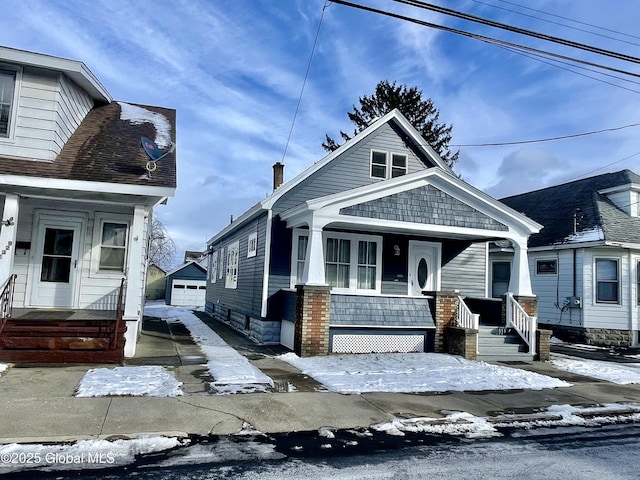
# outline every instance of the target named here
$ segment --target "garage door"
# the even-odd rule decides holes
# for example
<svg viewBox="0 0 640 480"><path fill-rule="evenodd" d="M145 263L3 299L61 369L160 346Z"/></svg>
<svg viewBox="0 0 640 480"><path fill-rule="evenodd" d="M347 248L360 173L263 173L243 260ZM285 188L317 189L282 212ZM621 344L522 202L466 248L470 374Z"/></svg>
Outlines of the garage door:
<svg viewBox="0 0 640 480"><path fill-rule="evenodd" d="M172 282L171 301L171 305L180 306L205 306L206 281L194 280L182 280L174 279Z"/></svg>

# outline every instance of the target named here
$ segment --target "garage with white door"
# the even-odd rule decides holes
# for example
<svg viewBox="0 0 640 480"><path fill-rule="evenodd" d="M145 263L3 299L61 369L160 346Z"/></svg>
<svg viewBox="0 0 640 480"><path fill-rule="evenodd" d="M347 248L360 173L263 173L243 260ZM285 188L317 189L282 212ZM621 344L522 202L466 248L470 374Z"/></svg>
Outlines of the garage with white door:
<svg viewBox="0 0 640 480"><path fill-rule="evenodd" d="M177 306L204 306L206 293L206 269L195 262L189 262L167 274L167 285L165 299L165 304Z"/></svg>

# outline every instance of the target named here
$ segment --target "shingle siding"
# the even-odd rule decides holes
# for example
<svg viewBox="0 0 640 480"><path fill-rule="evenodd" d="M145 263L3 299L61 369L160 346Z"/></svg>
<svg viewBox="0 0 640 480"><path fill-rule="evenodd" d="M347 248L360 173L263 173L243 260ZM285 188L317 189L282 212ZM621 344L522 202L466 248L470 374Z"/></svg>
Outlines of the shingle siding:
<svg viewBox="0 0 640 480"><path fill-rule="evenodd" d="M331 325L348 325L386 327L416 327L431 328L435 326L427 298L403 297L369 296L346 295L332 294L331 299L331 306L330 321Z"/></svg>
<svg viewBox="0 0 640 480"><path fill-rule="evenodd" d="M426 186L340 209L340 214L360 217L373 218L381 220L398 221L446 226L483 229L501 231L507 231L508 227L431 185Z"/></svg>

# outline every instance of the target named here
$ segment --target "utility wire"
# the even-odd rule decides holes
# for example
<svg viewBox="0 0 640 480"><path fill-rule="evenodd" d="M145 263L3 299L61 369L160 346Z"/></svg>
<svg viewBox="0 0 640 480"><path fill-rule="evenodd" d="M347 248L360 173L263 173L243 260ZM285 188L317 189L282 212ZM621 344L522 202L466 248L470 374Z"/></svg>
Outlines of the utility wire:
<svg viewBox="0 0 640 480"><path fill-rule="evenodd" d="M602 65L597 63L581 60L571 57L554 53L501 40L449 27L444 26L394 13L354 3L344 0L330 0L335 3L383 15L428 27L453 33L494 45L501 46L505 46L570 61L622 74L640 78L640 74L635 73Z"/></svg>
<svg viewBox="0 0 640 480"><path fill-rule="evenodd" d="M640 126L640 123L636 123L594 131L575 134L553 137L540 139L519 141L495 143L471 144L451 144L450 147L487 147L506 146L524 144L539 143L580 137L615 131L616 131L628 128Z"/></svg>
<svg viewBox="0 0 640 480"><path fill-rule="evenodd" d="M305 74L302 86L294 114L291 126L285 146L282 158L282 163L284 163L290 141L292 135L299 110L304 91L310 70L314 54L317 44L326 8L329 6L329 1L325 1L322 11L312 49Z"/></svg>
<svg viewBox="0 0 640 480"><path fill-rule="evenodd" d="M582 32L587 33L601 37L635 46L640 46L640 44L606 35L582 28L575 27L559 22L554 21L538 16L524 13L511 9L495 5L478 0L472 0L473 2L490 7L534 19ZM576 22L575 20L566 19L568 20ZM599 28L601 27L591 26L595 28ZM505 3L511 3L510 1ZM521 8L527 8L526 6ZM581 21L576 23L582 23Z"/></svg>
<svg viewBox="0 0 640 480"><path fill-rule="evenodd" d="M394 0L395 2L409 5L462 19L505 30L564 45L613 58L640 64L640 58L601 48L545 34L498 22L488 19L431 4L417 0Z"/></svg>

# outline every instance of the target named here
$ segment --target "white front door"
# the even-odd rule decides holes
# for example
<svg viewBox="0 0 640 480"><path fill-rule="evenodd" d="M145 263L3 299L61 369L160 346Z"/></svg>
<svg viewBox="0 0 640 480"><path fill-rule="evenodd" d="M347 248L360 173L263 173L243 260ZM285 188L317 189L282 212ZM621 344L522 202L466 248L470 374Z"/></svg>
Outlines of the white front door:
<svg viewBox="0 0 640 480"><path fill-rule="evenodd" d="M437 243L416 241L409 241L409 259L408 266L409 270L408 277L408 294L414 296L421 296L423 291L433 291L439 289L439 276L441 252L441 245Z"/></svg>
<svg viewBox="0 0 640 480"><path fill-rule="evenodd" d="M58 221L41 219L37 226L36 248L31 280L31 291L30 302L32 306L51 307L74 307L76 303L75 293L77 281L77 274L80 270L79 261L79 249L82 226L81 221L71 220L62 220Z"/></svg>

